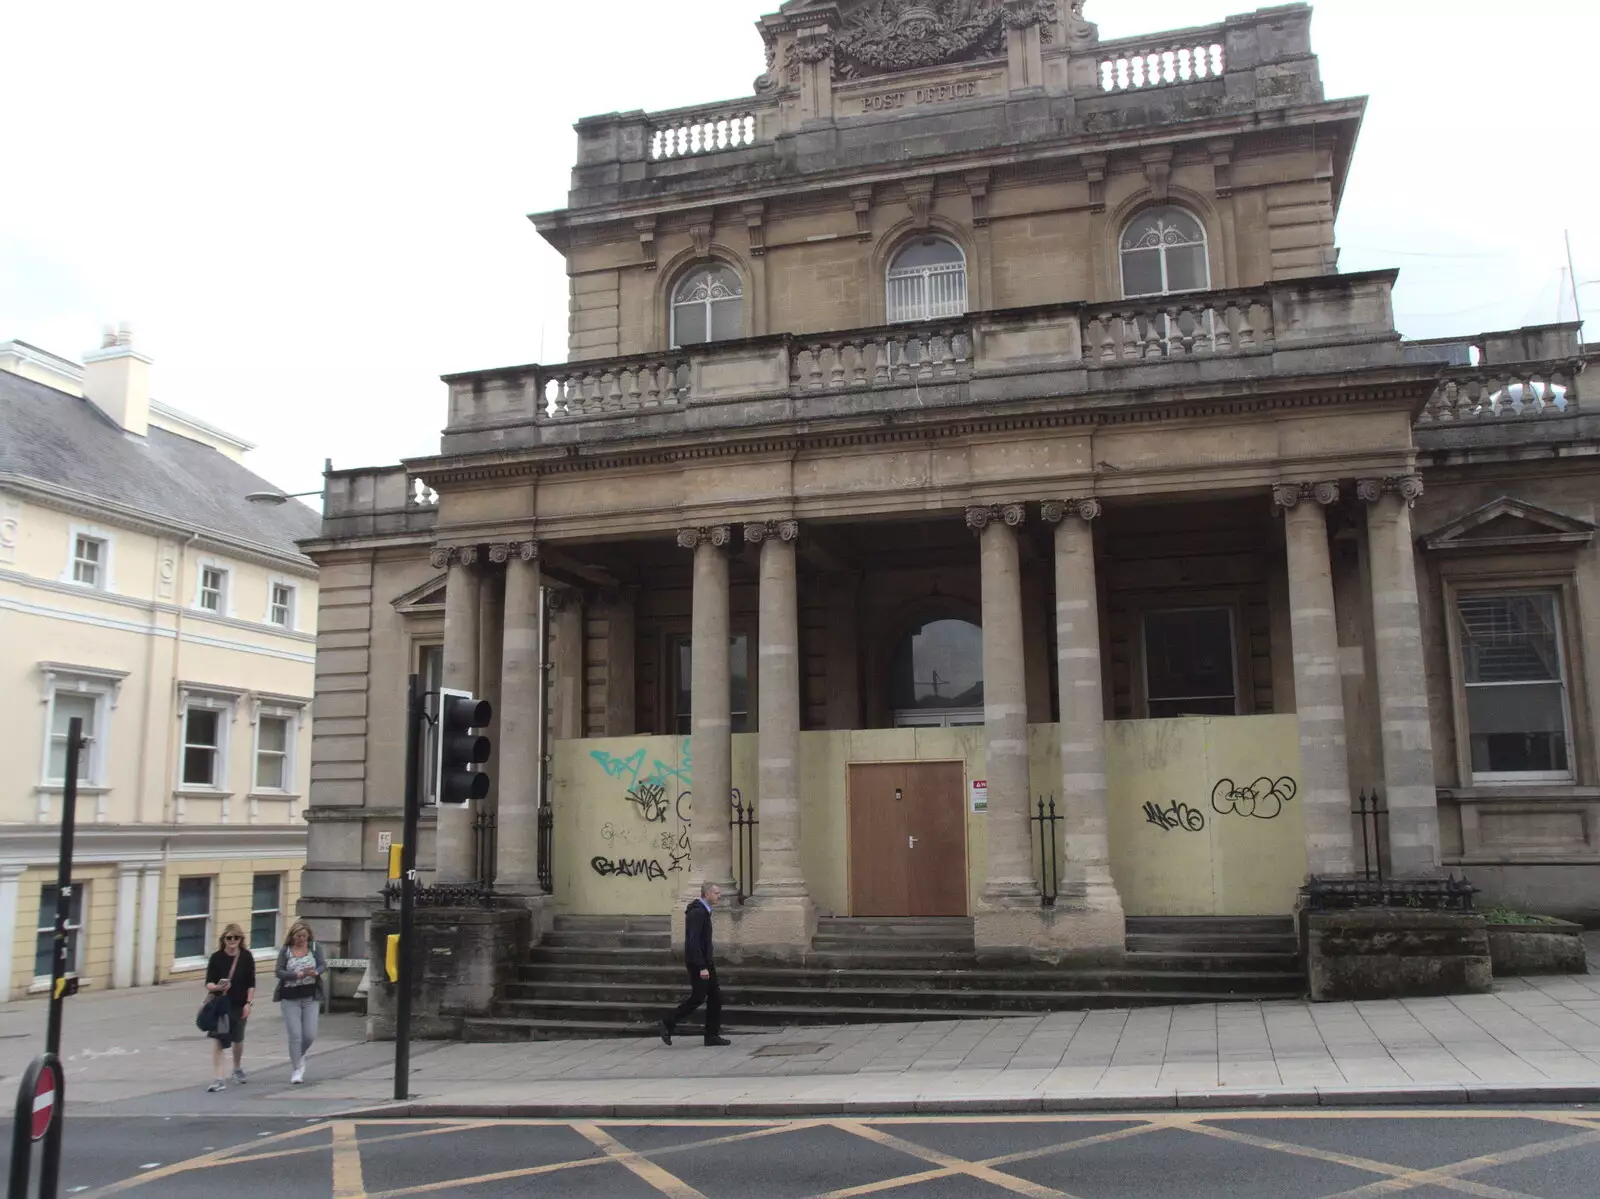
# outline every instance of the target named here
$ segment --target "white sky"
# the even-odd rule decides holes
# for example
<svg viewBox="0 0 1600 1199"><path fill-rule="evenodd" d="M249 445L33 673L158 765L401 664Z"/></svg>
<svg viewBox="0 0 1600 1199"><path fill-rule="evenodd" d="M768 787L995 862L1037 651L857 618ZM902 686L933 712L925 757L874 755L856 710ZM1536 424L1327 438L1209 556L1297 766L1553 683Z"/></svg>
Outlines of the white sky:
<svg viewBox="0 0 1600 1199"><path fill-rule="evenodd" d="M155 358L155 396L259 443L249 463L288 491L318 488L324 456L343 468L436 451L446 372L564 358L567 297L561 258L536 235L524 214L563 205L575 146L574 119L603 111L667 108L746 95L765 62L753 22L777 0L402 3L347 0L238 5L169 0L61 0L9 6L0 99L8 137L0 179L0 341L14 336L72 358L95 346L103 323L132 321L137 345ZM1557 319L1564 228L1570 228L1578 280L1600 279L1600 227L1594 219L1595 154L1585 141L1587 55L1600 41L1600 2L1579 0L1320 0L1311 29L1328 96L1369 95L1371 101L1337 230L1343 270L1400 266L1396 313L1408 337L1469 333ZM1247 0L1089 0L1104 39L1208 22L1252 7ZM1600 286L1578 295L1600 312Z"/></svg>

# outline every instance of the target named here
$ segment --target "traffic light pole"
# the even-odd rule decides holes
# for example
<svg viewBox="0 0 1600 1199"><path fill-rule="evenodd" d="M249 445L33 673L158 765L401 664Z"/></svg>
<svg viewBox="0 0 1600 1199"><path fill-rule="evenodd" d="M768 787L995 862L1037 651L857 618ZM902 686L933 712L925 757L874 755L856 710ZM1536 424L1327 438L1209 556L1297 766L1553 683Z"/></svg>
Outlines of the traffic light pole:
<svg viewBox="0 0 1600 1199"><path fill-rule="evenodd" d="M82 718L74 717L69 720L67 739L53 944L53 959L45 1055L52 1063L59 1062L65 998L68 990L69 923L73 896L72 868L79 769L84 742ZM41 1163L39 1195L52 1199L58 1194L64 1124L64 1080L57 1064L56 1111L45 1135Z"/></svg>
<svg viewBox="0 0 1600 1199"><path fill-rule="evenodd" d="M401 848L401 900L398 956L399 972L396 1012L396 1033L394 1095L396 1102L409 1099L409 1057L413 978L413 954L417 843L420 808L420 768L421 730L426 718L424 684L416 673L409 678L408 693L403 838Z"/></svg>

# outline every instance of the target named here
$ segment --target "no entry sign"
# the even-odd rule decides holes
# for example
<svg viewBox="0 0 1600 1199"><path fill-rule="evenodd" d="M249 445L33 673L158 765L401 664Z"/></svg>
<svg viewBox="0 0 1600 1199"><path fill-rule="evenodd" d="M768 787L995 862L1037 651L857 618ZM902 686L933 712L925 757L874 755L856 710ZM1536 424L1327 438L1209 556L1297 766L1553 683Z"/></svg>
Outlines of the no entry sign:
<svg viewBox="0 0 1600 1199"><path fill-rule="evenodd" d="M55 1114L57 1097L55 1070L48 1067L40 1071L35 1087L32 1110L31 1139L36 1142L44 1138L49 1129Z"/></svg>

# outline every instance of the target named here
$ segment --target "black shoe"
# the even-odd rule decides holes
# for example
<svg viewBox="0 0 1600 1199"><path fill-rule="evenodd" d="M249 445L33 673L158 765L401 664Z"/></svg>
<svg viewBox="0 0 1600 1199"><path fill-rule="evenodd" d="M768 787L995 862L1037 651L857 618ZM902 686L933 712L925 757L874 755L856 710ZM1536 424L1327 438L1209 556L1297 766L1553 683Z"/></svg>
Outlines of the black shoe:
<svg viewBox="0 0 1600 1199"><path fill-rule="evenodd" d="M663 1019L659 1022L661 1039L666 1045L671 1046L672 1042L673 1028L672 1024L666 1019Z"/></svg>
<svg viewBox="0 0 1600 1199"><path fill-rule="evenodd" d="M707 1047L719 1047L732 1045L730 1041L726 1038L719 1036L707 1036L704 1042Z"/></svg>

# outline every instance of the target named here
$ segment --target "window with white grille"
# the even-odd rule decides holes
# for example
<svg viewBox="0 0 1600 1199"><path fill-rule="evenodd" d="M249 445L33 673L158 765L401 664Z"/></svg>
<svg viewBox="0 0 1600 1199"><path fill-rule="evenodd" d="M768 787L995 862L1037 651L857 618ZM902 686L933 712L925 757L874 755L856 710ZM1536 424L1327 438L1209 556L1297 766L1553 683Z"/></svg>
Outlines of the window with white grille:
<svg viewBox="0 0 1600 1199"><path fill-rule="evenodd" d="M1130 298L1209 289L1210 285L1206 235L1202 225L1192 214L1180 208L1167 206L1143 211L1134 217L1125 228L1120 243L1121 272L1124 297Z"/></svg>
<svg viewBox="0 0 1600 1199"><path fill-rule="evenodd" d="M290 585L279 583L272 583L270 589L269 619L272 624L287 628L294 627L295 611L295 589Z"/></svg>
<svg viewBox="0 0 1600 1199"><path fill-rule="evenodd" d="M739 338L743 335L742 306L742 284L737 273L727 266L713 265L696 268L687 273L674 288L671 315L671 343L674 348L702 343Z"/></svg>
<svg viewBox="0 0 1600 1199"><path fill-rule="evenodd" d="M963 316L967 309L967 283L965 258L959 247L945 238L927 237L915 240L902 248L891 262L886 278L886 316L890 323L915 322Z"/></svg>
<svg viewBox="0 0 1600 1199"><path fill-rule="evenodd" d="M73 581L92 587L101 588L105 586L106 542L102 539L79 534L74 538L73 561Z"/></svg>
<svg viewBox="0 0 1600 1199"><path fill-rule="evenodd" d="M221 614L227 611L227 597L228 571L219 567L206 566L201 569L199 593L199 605L202 609Z"/></svg>
<svg viewBox="0 0 1600 1199"><path fill-rule="evenodd" d="M1456 611L1472 778L1476 782L1518 781L1559 782L1572 780L1568 714L1559 597L1555 591L1459 592Z"/></svg>

